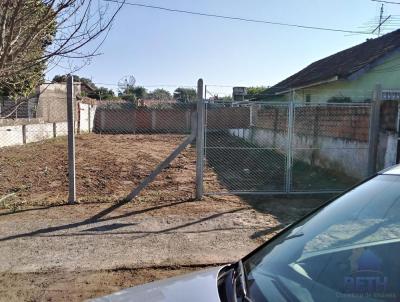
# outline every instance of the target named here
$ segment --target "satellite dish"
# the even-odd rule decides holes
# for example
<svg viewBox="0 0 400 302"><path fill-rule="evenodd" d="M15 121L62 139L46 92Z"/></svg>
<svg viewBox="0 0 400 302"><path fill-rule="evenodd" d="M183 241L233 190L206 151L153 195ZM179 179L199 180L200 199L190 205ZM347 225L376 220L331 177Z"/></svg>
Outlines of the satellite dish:
<svg viewBox="0 0 400 302"><path fill-rule="evenodd" d="M120 92L122 92L126 90L128 88L133 88L136 82L136 80L134 76L130 75L131 76L125 76L118 81L118 88Z"/></svg>

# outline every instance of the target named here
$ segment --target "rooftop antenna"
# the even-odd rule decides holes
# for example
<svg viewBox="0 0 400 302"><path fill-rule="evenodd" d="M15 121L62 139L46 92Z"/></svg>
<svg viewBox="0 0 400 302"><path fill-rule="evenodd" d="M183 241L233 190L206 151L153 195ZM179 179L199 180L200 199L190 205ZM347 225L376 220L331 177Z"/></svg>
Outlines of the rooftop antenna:
<svg viewBox="0 0 400 302"><path fill-rule="evenodd" d="M378 30L378 37L380 36L381 32L382 21L384 10L384 4L381 5L380 16Z"/></svg>
<svg viewBox="0 0 400 302"><path fill-rule="evenodd" d="M378 29L378 38L381 34L382 25L388 21L391 17L391 15L390 15L384 19L384 4L381 5L381 6L379 22L378 26L373 30L371 34L374 34Z"/></svg>
<svg viewBox="0 0 400 302"><path fill-rule="evenodd" d="M133 88L135 85L136 81L135 77L131 75L126 75L128 76L125 76L118 81L118 88L121 93L125 91L129 88Z"/></svg>

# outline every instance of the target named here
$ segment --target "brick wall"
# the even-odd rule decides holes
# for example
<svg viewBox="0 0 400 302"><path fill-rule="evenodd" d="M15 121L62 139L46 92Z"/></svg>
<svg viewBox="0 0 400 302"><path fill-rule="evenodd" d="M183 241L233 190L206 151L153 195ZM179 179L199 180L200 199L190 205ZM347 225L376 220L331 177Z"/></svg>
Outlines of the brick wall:
<svg viewBox="0 0 400 302"><path fill-rule="evenodd" d="M380 119L380 130L387 131L396 131L397 129L397 121L399 102L397 101L384 101L382 104L381 108Z"/></svg>
<svg viewBox="0 0 400 302"><path fill-rule="evenodd" d="M369 107L355 107L333 106L331 105L327 107L317 106L304 106L295 108L294 127L294 133L298 135L331 137L361 141L368 141L369 133L369 121L370 111ZM288 109L284 107L274 107L270 107L256 109L254 127L282 132L287 132Z"/></svg>
<svg viewBox="0 0 400 302"><path fill-rule="evenodd" d="M190 131L191 127L191 121L192 111L187 109L182 110L174 109L163 110L155 109L119 109L97 108L94 119L94 132L115 133L158 132L164 132L185 133Z"/></svg>
<svg viewBox="0 0 400 302"><path fill-rule="evenodd" d="M296 107L295 111L294 134L298 135L311 136L329 137L367 142L369 137L369 124L370 108L355 106L306 106ZM170 109L166 110L152 109L119 109L97 108L94 123L94 132L116 132L120 133L173 131L178 132L186 132L190 130L190 118L193 112L188 109ZM288 106L260 106L256 105L252 107L216 108L206 110L207 129L211 130L228 129L243 129L253 127L281 132L287 132L288 122ZM393 125L392 118L387 118L386 125ZM392 107L388 107L389 112Z"/></svg>
<svg viewBox="0 0 400 302"><path fill-rule="evenodd" d="M248 128L250 125L250 107L232 107L234 108L227 107L222 108L208 109L206 113L207 119L207 129L227 129Z"/></svg>

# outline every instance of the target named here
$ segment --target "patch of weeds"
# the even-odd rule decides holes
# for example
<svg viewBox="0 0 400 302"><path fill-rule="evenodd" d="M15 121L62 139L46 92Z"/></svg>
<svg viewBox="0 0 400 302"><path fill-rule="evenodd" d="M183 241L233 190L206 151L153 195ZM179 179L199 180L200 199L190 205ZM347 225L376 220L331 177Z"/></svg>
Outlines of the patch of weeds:
<svg viewBox="0 0 400 302"><path fill-rule="evenodd" d="M20 200L16 194L17 193L10 193L0 198L0 208L8 210L14 213L15 212L21 208L23 206L24 202Z"/></svg>

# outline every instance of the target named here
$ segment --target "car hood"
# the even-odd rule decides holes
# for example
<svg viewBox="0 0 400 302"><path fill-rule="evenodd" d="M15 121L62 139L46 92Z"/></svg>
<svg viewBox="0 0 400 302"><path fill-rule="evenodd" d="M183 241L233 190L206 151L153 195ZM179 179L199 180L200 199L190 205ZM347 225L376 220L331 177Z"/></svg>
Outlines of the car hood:
<svg viewBox="0 0 400 302"><path fill-rule="evenodd" d="M188 302L186 301L197 302L203 301L212 302L220 302L217 285L218 274L223 267L218 267L189 274L150 283L143 285L122 290L113 294L92 300L90 301L99 302L103 302L107 301L118 302L136 301L159 302L161 301L166 302Z"/></svg>

